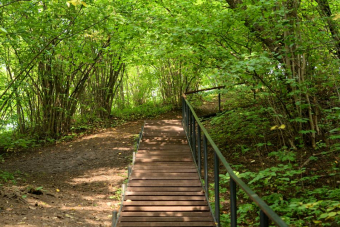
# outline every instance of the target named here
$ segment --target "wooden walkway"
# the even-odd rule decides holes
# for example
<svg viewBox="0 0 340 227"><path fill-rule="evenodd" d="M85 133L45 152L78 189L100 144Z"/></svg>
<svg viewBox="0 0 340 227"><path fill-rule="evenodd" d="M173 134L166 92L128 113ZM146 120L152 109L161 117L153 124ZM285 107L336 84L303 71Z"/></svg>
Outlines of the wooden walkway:
<svg viewBox="0 0 340 227"><path fill-rule="evenodd" d="M187 140L180 120L163 120L161 121L148 121L145 123L143 135L140 145L128 184L122 210L119 217L117 226L132 226L136 227L141 226L195 226L199 227L216 226L215 224L203 191Z"/></svg>

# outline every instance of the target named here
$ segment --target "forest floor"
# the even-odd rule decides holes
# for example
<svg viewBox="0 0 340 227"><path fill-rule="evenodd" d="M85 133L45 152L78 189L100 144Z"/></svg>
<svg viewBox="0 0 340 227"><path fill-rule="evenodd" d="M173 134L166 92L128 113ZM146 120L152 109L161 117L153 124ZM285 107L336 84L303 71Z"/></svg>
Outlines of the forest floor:
<svg viewBox="0 0 340 227"><path fill-rule="evenodd" d="M0 186L0 227L21 226L105 226L111 226L112 210L118 210L120 205L120 196L121 186L127 177L127 169L132 160L132 153L135 148L136 140L143 124L143 120L128 122L116 128L108 128L99 130L93 134L84 136L71 142L66 142L29 151L16 153L6 157L4 163L0 163L0 170L11 172L15 172L15 183L10 182ZM181 112L170 112L159 116L154 119L176 119L181 118Z"/></svg>

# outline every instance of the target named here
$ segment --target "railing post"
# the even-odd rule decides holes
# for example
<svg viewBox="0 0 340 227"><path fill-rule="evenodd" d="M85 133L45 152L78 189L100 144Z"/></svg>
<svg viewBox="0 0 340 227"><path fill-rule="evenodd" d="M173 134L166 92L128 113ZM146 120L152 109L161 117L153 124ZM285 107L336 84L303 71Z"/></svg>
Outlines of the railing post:
<svg viewBox="0 0 340 227"><path fill-rule="evenodd" d="M199 126L199 124L197 128L198 132L198 141L197 139L198 144L197 157L197 161L198 159L197 164L198 168L199 176L201 176L201 130Z"/></svg>
<svg viewBox="0 0 340 227"><path fill-rule="evenodd" d="M181 101L182 99L182 121L186 120L185 119L184 113L185 113L184 101L184 97L182 97ZM184 123L184 122L183 121L183 123Z"/></svg>
<svg viewBox="0 0 340 227"><path fill-rule="evenodd" d="M185 103L185 120L186 132L188 135L188 106L186 102Z"/></svg>
<svg viewBox="0 0 340 227"><path fill-rule="evenodd" d="M188 132L187 123L187 105L185 101L185 99L183 96L184 113L184 118L183 116L184 122L184 127L186 134Z"/></svg>
<svg viewBox="0 0 340 227"><path fill-rule="evenodd" d="M237 225L237 215L236 192L236 184L234 180L230 177L230 209L231 223L231 227L236 227Z"/></svg>
<svg viewBox="0 0 340 227"><path fill-rule="evenodd" d="M188 111L189 115L188 113L188 122L189 120L188 124L189 126L188 135L189 139L188 137L190 145L192 145L191 142L191 138L192 128L191 119L192 121L191 116L192 114L189 107Z"/></svg>
<svg viewBox="0 0 340 227"><path fill-rule="evenodd" d="M269 226L269 222L268 217L261 209L260 212L260 227L267 227Z"/></svg>
<svg viewBox="0 0 340 227"><path fill-rule="evenodd" d="M132 166L130 164L128 167L128 178L129 178L132 172Z"/></svg>
<svg viewBox="0 0 340 227"><path fill-rule="evenodd" d="M136 159L136 152L133 152L133 155L132 164L134 164Z"/></svg>
<svg viewBox="0 0 340 227"><path fill-rule="evenodd" d="M208 167L207 150L207 139L205 135L203 137L204 156L204 174L205 190L207 194L208 192L209 193L208 189L209 189L208 184ZM209 198L209 194L208 194L208 196Z"/></svg>
<svg viewBox="0 0 340 227"><path fill-rule="evenodd" d="M219 188L219 159L215 151L214 153L214 169L215 187L215 219L218 225L219 227L220 225L220 205Z"/></svg>
<svg viewBox="0 0 340 227"><path fill-rule="evenodd" d="M220 113L221 111L221 98L220 89L218 89L218 93L219 91L218 96L218 109Z"/></svg>
<svg viewBox="0 0 340 227"><path fill-rule="evenodd" d="M115 227L116 225L118 214L118 213L115 209L112 213L112 227Z"/></svg>
<svg viewBox="0 0 340 227"><path fill-rule="evenodd" d="M192 148L194 161L196 164L196 124L195 119L193 114L192 116L192 122L193 126L192 137Z"/></svg>

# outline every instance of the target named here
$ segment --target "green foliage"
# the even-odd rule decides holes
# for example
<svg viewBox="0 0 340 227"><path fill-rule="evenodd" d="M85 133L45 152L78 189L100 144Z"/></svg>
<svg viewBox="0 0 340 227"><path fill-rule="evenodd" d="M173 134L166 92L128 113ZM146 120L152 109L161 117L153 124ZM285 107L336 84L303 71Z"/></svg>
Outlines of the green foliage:
<svg viewBox="0 0 340 227"><path fill-rule="evenodd" d="M67 135L61 137L60 141L66 141L64 142L71 141L78 135L75 133L71 133Z"/></svg>
<svg viewBox="0 0 340 227"><path fill-rule="evenodd" d="M254 109L256 108L250 108L246 109L242 108L238 108L233 110L225 112L214 118L210 122L211 126L213 126L211 129L211 134L214 140L223 144L229 143L230 144L237 144L233 149L237 150L241 150L243 154L252 150L252 148L245 144L239 144L235 141L246 140L264 141L265 142L258 143L258 147L269 144L269 145L272 143L263 140L264 136L268 130L270 123L268 119L265 111ZM259 134L260 131L264 134Z"/></svg>
<svg viewBox="0 0 340 227"><path fill-rule="evenodd" d="M292 151L288 151L287 148L288 147L283 146L285 147L283 147L278 151L274 151L268 154L269 157L274 156L278 158L278 160L279 160L283 162L288 161L294 161L296 160L295 156L296 158L296 152Z"/></svg>
<svg viewBox="0 0 340 227"><path fill-rule="evenodd" d="M21 172L19 171L11 172L0 170L0 186L1 186L6 183L11 182L12 184L16 184L17 183L15 178L20 175L21 175Z"/></svg>
<svg viewBox="0 0 340 227"><path fill-rule="evenodd" d="M9 181L13 181L11 182L15 181L14 173L13 175L12 173L5 171L1 171L0 169L0 186L1 184L1 183L5 183Z"/></svg>
<svg viewBox="0 0 340 227"><path fill-rule="evenodd" d="M237 176L245 180L255 192L259 193L262 197L270 206L277 213L289 224L294 226L307 225L308 223L312 225L321 224L326 226L330 223L335 223L340 224L340 203L338 200L340 193L340 189L332 189L327 186L310 190L303 187L304 184L310 184L315 182L320 176L309 176L301 177L305 171L304 169L298 169L290 164L279 164L278 167L273 167L265 169L257 173L246 171L242 173L236 172ZM238 205L238 224L249 224L249 220L253 220L252 216L258 216L258 209L256 205L252 203L242 203ZM223 185L229 185L229 174L220 174L220 183ZM223 213L221 217L222 226L227 225L230 221L230 215ZM248 196L242 190L238 190L238 200L249 201ZM213 183L209 193L213 196ZM221 194L226 193L222 189ZM259 223L252 223L253 226Z"/></svg>
<svg viewBox="0 0 340 227"><path fill-rule="evenodd" d="M8 131L0 134L0 148L4 149L6 151L10 151L18 149L24 149L31 148L37 146L37 142L36 139L28 137L27 139L27 135L17 134L12 133L14 132Z"/></svg>
<svg viewBox="0 0 340 227"><path fill-rule="evenodd" d="M117 201L121 201L122 193L122 188L118 188L115 192L115 194L111 196L109 196L109 198Z"/></svg>

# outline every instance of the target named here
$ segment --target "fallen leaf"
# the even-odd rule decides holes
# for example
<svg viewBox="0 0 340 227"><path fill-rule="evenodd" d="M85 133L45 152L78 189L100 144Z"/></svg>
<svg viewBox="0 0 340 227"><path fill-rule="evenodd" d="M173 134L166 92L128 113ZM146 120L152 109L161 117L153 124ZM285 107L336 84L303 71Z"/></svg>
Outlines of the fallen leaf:
<svg viewBox="0 0 340 227"><path fill-rule="evenodd" d="M65 214L66 217L73 219L74 217L68 214Z"/></svg>
<svg viewBox="0 0 340 227"><path fill-rule="evenodd" d="M272 127L271 126L270 130L275 130L279 127L276 125Z"/></svg>

